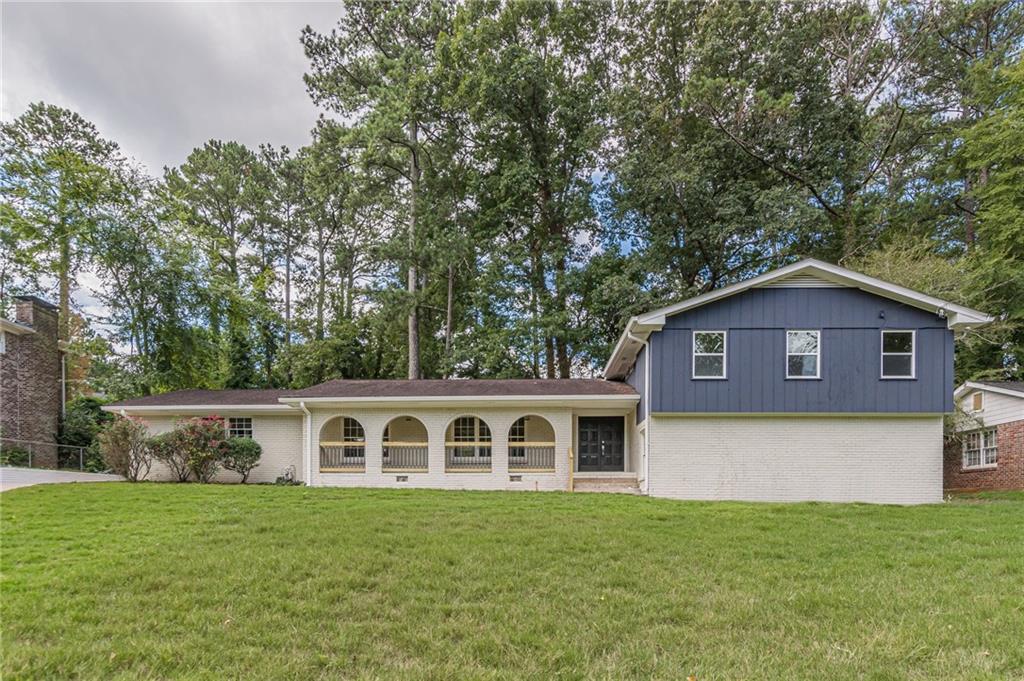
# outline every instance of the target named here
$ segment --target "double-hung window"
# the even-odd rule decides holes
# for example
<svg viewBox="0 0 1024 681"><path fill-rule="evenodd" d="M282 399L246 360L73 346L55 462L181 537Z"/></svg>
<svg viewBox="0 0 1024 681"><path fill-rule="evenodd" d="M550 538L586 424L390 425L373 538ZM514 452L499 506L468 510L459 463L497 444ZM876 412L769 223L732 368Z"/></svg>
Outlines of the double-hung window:
<svg viewBox="0 0 1024 681"><path fill-rule="evenodd" d="M228 422L228 437L252 438L253 434L252 419L249 417L229 417Z"/></svg>
<svg viewBox="0 0 1024 681"><path fill-rule="evenodd" d="M915 379L915 331L903 331L881 330L881 378Z"/></svg>
<svg viewBox="0 0 1024 681"><path fill-rule="evenodd" d="M962 467L966 469L995 467L998 461L997 440L997 429L986 429L964 433L963 444L963 460Z"/></svg>
<svg viewBox="0 0 1024 681"><path fill-rule="evenodd" d="M813 379L820 378L820 330L793 330L787 332L786 378L791 379Z"/></svg>
<svg viewBox="0 0 1024 681"><path fill-rule="evenodd" d="M694 379L726 379L726 343L727 335L725 331L693 331L693 350L692 375Z"/></svg>

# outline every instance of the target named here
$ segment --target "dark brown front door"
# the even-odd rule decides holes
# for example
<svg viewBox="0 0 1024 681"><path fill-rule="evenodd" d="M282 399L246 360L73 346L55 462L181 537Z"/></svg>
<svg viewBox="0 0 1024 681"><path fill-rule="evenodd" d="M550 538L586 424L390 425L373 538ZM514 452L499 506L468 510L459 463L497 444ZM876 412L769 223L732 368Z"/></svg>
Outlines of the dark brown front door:
<svg viewBox="0 0 1024 681"><path fill-rule="evenodd" d="M579 471L624 471L624 417L578 417Z"/></svg>

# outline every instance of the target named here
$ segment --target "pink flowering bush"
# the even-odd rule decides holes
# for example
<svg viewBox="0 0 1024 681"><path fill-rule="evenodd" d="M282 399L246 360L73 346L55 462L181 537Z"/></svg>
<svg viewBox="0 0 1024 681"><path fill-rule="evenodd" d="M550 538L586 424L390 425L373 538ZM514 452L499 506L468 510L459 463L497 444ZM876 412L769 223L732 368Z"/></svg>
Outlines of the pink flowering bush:
<svg viewBox="0 0 1024 681"><path fill-rule="evenodd" d="M133 482L143 478L150 472L152 461L147 424L140 419L131 417L120 417L98 434L97 438L104 463L109 469Z"/></svg>
<svg viewBox="0 0 1024 681"><path fill-rule="evenodd" d="M221 466L221 462L228 451L227 436L223 417L217 416L187 418L177 423L175 439L188 469L198 482L206 483L212 480Z"/></svg>

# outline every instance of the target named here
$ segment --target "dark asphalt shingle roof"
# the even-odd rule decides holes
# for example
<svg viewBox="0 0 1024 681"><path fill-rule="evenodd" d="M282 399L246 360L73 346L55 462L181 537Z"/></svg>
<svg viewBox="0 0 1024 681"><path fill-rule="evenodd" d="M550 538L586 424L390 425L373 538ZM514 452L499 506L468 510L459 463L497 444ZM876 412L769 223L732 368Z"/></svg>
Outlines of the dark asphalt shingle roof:
<svg viewBox="0 0 1024 681"><path fill-rule="evenodd" d="M978 381L972 381L972 382L994 387L996 387L1014 391L1024 393L1024 381L996 381L980 380Z"/></svg>
<svg viewBox="0 0 1024 681"><path fill-rule="evenodd" d="M183 390L115 402L108 406L198 406L269 405L278 404L279 398L353 398L404 397L412 399L424 397L500 397L504 396L555 397L579 395L636 397L638 393L628 384L598 379L514 379L426 380L350 380L338 379L300 390Z"/></svg>
<svg viewBox="0 0 1024 681"><path fill-rule="evenodd" d="M329 397L345 398L356 397L451 397L474 396L484 397L505 396L531 396L544 397L578 395L613 395L636 396L635 390L627 384L597 379L537 379L403 380L347 380L341 379L326 382L300 391L296 391L287 396L308 398Z"/></svg>

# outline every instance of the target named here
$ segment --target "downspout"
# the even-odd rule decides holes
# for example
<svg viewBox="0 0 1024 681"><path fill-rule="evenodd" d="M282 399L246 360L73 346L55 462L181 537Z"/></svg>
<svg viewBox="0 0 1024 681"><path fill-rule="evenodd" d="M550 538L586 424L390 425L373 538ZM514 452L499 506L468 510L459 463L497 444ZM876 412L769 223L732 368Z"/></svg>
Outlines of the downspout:
<svg viewBox="0 0 1024 681"><path fill-rule="evenodd" d="M645 493L649 487L649 464L651 431L653 423L651 412L650 389L651 389L650 376L651 355L649 343L649 339L642 339L634 334L627 327L626 336L632 340L642 344L645 352L644 379L644 402L646 411L645 415L644 444L644 463L643 468L644 484Z"/></svg>
<svg viewBox="0 0 1024 681"><path fill-rule="evenodd" d="M313 480L311 466L312 461L311 450L312 452L311 442L312 432L311 413L306 407L304 401L300 401L299 406L304 414L305 435L304 440L303 462L306 481L307 486L312 486Z"/></svg>

